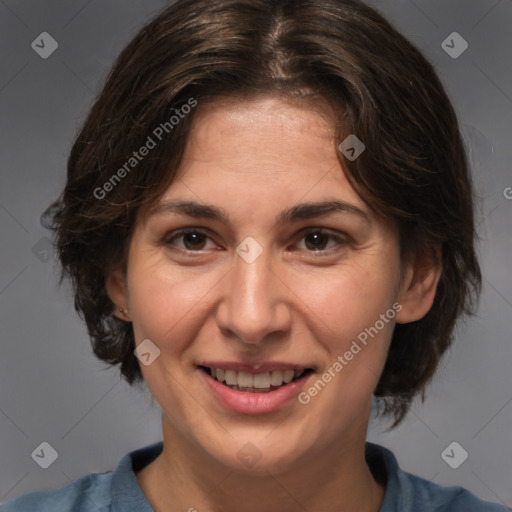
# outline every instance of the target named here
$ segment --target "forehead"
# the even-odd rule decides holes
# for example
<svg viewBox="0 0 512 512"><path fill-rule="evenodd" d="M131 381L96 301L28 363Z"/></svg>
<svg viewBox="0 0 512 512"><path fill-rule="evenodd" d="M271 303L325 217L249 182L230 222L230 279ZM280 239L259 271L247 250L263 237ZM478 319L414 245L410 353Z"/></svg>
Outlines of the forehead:
<svg viewBox="0 0 512 512"><path fill-rule="evenodd" d="M243 161L248 160L249 153L252 158L271 156L278 163L283 158L292 159L293 155L310 156L316 158L321 155L325 159L328 155L332 162L336 160L334 152L334 114L326 102L319 99L308 101L276 96L263 96L250 99L234 99L224 98L199 105L187 143L184 159L210 158L218 161L233 158Z"/></svg>
<svg viewBox="0 0 512 512"><path fill-rule="evenodd" d="M300 204L338 201L347 204L342 209L348 213L364 212L369 219L371 212L349 183L337 153L337 144L335 138L335 115L325 102L306 102L277 97L261 97L248 100L223 99L199 105L189 135L182 160L175 178L158 203L151 208L148 216L163 212L176 213L176 202L196 203L193 207L181 208L181 212L197 212L199 203L215 206L224 219L230 217L230 210L242 219L255 219L267 211L283 222L292 217L283 213ZM204 216L216 217L211 211Z"/></svg>
<svg viewBox="0 0 512 512"><path fill-rule="evenodd" d="M195 184L215 181L218 185L254 187L253 192L270 194L275 188L304 194L318 182L319 186L333 186L335 181L350 189L338 157L335 136L335 118L327 103L301 101L278 97L260 97L250 100L222 99L199 107L190 132L181 164L178 170L179 177Z"/></svg>

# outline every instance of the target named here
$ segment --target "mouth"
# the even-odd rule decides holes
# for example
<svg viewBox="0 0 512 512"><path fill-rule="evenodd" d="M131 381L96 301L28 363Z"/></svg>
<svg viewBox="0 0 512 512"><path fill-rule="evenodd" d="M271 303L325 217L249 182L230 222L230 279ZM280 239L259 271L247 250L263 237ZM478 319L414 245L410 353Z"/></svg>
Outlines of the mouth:
<svg viewBox="0 0 512 512"><path fill-rule="evenodd" d="M305 379L314 371L310 368L288 369L276 369L269 371L257 373L246 371L238 371L231 369L200 365L198 367L210 377L229 389L240 392L249 393L269 393L284 388L292 383Z"/></svg>

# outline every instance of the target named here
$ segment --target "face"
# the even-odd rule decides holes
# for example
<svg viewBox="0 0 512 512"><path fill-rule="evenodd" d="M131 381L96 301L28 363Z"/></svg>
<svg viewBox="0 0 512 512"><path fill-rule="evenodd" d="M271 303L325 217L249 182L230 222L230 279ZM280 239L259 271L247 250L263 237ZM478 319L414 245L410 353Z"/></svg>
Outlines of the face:
<svg viewBox="0 0 512 512"><path fill-rule="evenodd" d="M165 430L224 464L244 470L244 455L262 453L259 470L296 464L333 449L365 438L372 394L383 367L393 328L406 301L412 273L402 280L397 232L393 226L377 217L352 188L337 157L332 118L327 106L323 115L303 105L270 97L241 102L226 101L200 106L178 175L151 216L138 219L130 245L126 278L109 278L110 298L127 307L137 343L142 347L149 364L140 366L148 386L162 408Z"/></svg>

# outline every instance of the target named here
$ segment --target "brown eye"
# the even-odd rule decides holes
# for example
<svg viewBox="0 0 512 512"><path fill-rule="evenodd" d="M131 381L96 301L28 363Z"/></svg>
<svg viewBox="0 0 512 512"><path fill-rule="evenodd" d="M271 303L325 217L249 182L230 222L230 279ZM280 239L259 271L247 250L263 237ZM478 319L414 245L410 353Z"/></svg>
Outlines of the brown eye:
<svg viewBox="0 0 512 512"><path fill-rule="evenodd" d="M182 235L185 248L192 250L199 250L203 249L205 244L206 236L200 233L196 232L189 232L191 233L186 233Z"/></svg>
<svg viewBox="0 0 512 512"><path fill-rule="evenodd" d="M169 246L173 246L186 251L200 251L206 249L207 241L209 240L209 236L205 233L194 229L190 230L182 230L178 232L169 234L164 243ZM179 243L180 239L182 243Z"/></svg>
<svg viewBox="0 0 512 512"><path fill-rule="evenodd" d="M324 233L318 232L308 234L304 237L306 241L306 247L310 250L325 250L325 246L328 242L331 236Z"/></svg>
<svg viewBox="0 0 512 512"><path fill-rule="evenodd" d="M347 239L341 234L337 234L325 232L320 228L313 228L304 233L297 247L301 249L312 252L316 252L329 251L337 245L343 246L347 244Z"/></svg>

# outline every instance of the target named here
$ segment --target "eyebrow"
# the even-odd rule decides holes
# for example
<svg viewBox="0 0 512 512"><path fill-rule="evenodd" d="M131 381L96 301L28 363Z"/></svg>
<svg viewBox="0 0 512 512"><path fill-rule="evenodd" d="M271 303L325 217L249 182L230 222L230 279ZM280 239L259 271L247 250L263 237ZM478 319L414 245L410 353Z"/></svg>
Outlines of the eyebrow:
<svg viewBox="0 0 512 512"><path fill-rule="evenodd" d="M340 212L349 214L358 217L366 223L370 225L370 218L368 214L355 206L340 200L330 200L321 202L301 203L283 211L276 217L276 223L281 224L294 221L314 218ZM224 209L212 205L204 204L193 201L171 201L163 201L150 210L148 217L164 213L170 213L178 215L185 215L199 219L207 219L216 220L228 224L229 218Z"/></svg>

